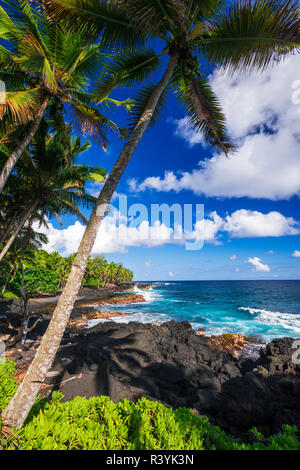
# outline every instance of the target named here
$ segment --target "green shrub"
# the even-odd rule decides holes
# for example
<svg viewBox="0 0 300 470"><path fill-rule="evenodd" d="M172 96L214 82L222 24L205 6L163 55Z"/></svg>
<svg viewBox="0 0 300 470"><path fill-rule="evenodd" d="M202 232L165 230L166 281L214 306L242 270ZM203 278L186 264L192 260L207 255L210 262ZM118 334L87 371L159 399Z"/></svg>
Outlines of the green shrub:
<svg viewBox="0 0 300 470"><path fill-rule="evenodd" d="M58 289L60 281L59 275L55 271L42 267L32 268L26 271L24 279L25 283L25 288L28 295L38 294L42 292L49 293L56 293ZM21 275L20 271L18 271L13 281L9 285L9 289L19 296L21 285Z"/></svg>
<svg viewBox="0 0 300 470"><path fill-rule="evenodd" d="M100 283L99 279L90 277L87 279L83 279L82 285L85 287L96 287L98 288Z"/></svg>
<svg viewBox="0 0 300 470"><path fill-rule="evenodd" d="M13 396L17 388L16 380L13 376L15 369L15 364L11 361L5 360L5 362L0 361L0 416L2 411L6 406L10 400Z"/></svg>
<svg viewBox="0 0 300 470"><path fill-rule="evenodd" d="M62 393L54 392L51 399L38 399L31 411L23 428L15 433L18 437L14 436L12 440L8 439L1 439L5 449L13 449L17 448L25 450L67 450L71 449L100 450L198 450L206 449L211 450L294 449L300 449L300 444L297 440L297 427L283 426L283 432L266 440L257 430L253 428L253 434L257 436L258 442L254 444L248 444L233 440L218 427L211 426L207 417L198 417L189 409L180 408L176 409L168 408L159 403L142 398L135 403L130 402L126 399L116 404L107 396L94 397L89 399L78 397L71 401L62 403ZM16 385L12 375L14 368L12 362L7 362L0 370L0 378L4 378L0 387L0 404L3 409L16 390Z"/></svg>
<svg viewBox="0 0 300 470"><path fill-rule="evenodd" d="M42 268L38 267L40 268L33 269L29 271L25 274L25 283L28 287L28 291L32 293L38 293L43 292L52 293L56 293L60 282L58 274L54 271L50 270L46 268Z"/></svg>
<svg viewBox="0 0 300 470"><path fill-rule="evenodd" d="M19 297L15 294L14 293L9 291L5 291L3 295L3 298L12 299L18 299Z"/></svg>

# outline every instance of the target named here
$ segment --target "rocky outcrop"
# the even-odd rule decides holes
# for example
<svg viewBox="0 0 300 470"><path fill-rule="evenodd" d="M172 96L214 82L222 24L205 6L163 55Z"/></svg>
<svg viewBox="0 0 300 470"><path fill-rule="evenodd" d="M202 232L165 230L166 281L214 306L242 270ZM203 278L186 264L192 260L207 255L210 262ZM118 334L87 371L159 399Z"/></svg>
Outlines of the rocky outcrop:
<svg viewBox="0 0 300 470"><path fill-rule="evenodd" d="M244 350L250 349L253 344L263 346L264 342L258 338L252 337L247 337L241 334L230 334L227 333L219 335L214 335L209 337L209 344L211 349L215 350L224 351L229 353L235 356L240 356L241 352L247 352ZM205 335L205 332L201 331L197 331L197 334Z"/></svg>
<svg viewBox="0 0 300 470"><path fill-rule="evenodd" d="M152 283L137 283L136 286L138 289L143 290L149 290L155 285Z"/></svg>
<svg viewBox="0 0 300 470"><path fill-rule="evenodd" d="M159 326L134 322L127 324L103 323L79 333L71 330L66 334L55 361L52 372L55 376L55 387L63 392L67 401L77 395L89 397L96 395L106 394L116 401L125 398L135 400L142 396L157 400L174 407L184 406L196 409L198 413L208 415L213 423L218 424L233 435L248 438L248 430L255 426L267 435L279 431L282 424L296 424L300 427L300 371L298 366L292 362L292 340L288 338L275 340L262 350L258 359L238 358L227 352L211 349L209 338L195 334L188 322L177 323L172 321ZM54 383L52 377L49 382Z"/></svg>
<svg viewBox="0 0 300 470"><path fill-rule="evenodd" d="M145 301L144 295L132 293L121 293L115 292L117 285L114 289L102 288L97 289L87 288L82 288L80 291L71 315L69 326L85 326L88 320L97 319L110 319L119 316L126 316L126 314L119 312L109 312L96 309L95 307L115 305L121 304L125 305ZM34 328L28 335L29 340L36 340L44 334L48 325L57 302L58 298L49 295L30 300L30 312L29 329ZM22 317L20 313L19 300L11 299L0 299L0 341L14 340L22 323ZM125 284L122 289L126 291L130 289L132 284Z"/></svg>
<svg viewBox="0 0 300 470"><path fill-rule="evenodd" d="M145 299L143 295L139 294L124 294L126 295L121 295L115 296L102 300L96 300L92 301L90 300L83 302L83 301L79 303L80 308L81 307L92 306L99 306L120 305L126 305L134 303L145 302Z"/></svg>
<svg viewBox="0 0 300 470"><path fill-rule="evenodd" d="M105 310L101 310L91 307L84 308L80 308L74 309L73 314L67 326L72 328L75 327L79 328L87 326L89 320L111 320L116 317L121 317L129 315L123 312L114 312ZM78 310L78 316L76 314Z"/></svg>

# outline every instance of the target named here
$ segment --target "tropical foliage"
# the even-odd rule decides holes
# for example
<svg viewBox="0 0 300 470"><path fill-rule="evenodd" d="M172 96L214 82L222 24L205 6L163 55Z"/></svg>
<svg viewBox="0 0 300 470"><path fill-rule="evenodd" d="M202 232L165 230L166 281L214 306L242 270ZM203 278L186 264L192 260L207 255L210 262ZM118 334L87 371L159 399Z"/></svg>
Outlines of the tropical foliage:
<svg viewBox="0 0 300 470"><path fill-rule="evenodd" d="M207 417L197 417L192 410L184 408L173 409L167 408L160 403L142 398L135 403L125 400L115 403L106 396L93 397L89 399L78 397L69 402L61 403L62 393L54 392L51 399L38 399L32 409L25 423L24 427L9 437L3 436L2 443L3 449L36 450L271 450L300 449L300 443L297 439L297 427L284 426L281 433L266 439L257 430L253 429L254 444L248 444L233 439L217 427L211 425ZM0 412L16 389L16 384L11 374L14 369L13 363L7 361L4 365L0 365Z"/></svg>
<svg viewBox="0 0 300 470"><path fill-rule="evenodd" d="M22 270L22 283L26 277L18 256L16 262L13 255L26 237L26 250L41 242L41 236L33 228L33 220L47 224L47 217L71 212L81 218L79 203L84 203L93 209L77 253L70 261L70 269L59 275L60 283L65 285L51 321L28 372L13 399L3 413L7 421L22 426L58 349L81 283L109 284L112 278L101 261L89 261L95 238L105 213L98 211L109 204L117 186L145 132L158 118L170 92L174 93L187 111L191 125L203 135L204 141L218 151L228 155L236 149L234 143L226 131L225 117L208 79L208 73L216 66L228 71L247 72L254 69L262 71L271 63L276 63L290 53L300 51L300 23L299 2L295 0L241 0L228 7L224 0L44 0L38 4L24 0L5 0L0 10L0 34L5 44L0 44L0 78L7 83L7 103L0 105L0 162L2 166L0 177L0 193L5 188L3 203L1 207L3 249L0 256L11 263L8 271L14 275L16 265ZM63 167L63 174L55 171L56 161L42 137L42 159L34 152L32 144L38 146L44 123L51 122L50 147L57 132L67 137L67 115L72 115L73 128L106 147L107 141L105 130L109 129L128 138L120 155L110 172L96 201L85 195L83 185L95 170L79 168L67 157L71 144L61 151L68 161ZM127 130L121 129L103 114L103 107L109 108L122 105L133 112ZM132 101L119 102L108 97L114 88L134 85L140 86L132 111ZM20 197L23 186L12 197L9 190L20 177L32 188L26 207ZM150 441L143 433L142 441L165 447L149 425ZM102 432L95 428L88 431L89 439L78 446L94 445L92 434ZM201 431L193 444L198 448L208 441ZM48 448L55 448L56 442L52 436L44 435ZM159 81L153 73L160 70L164 71ZM46 181L46 193L41 188L41 181ZM121 271L113 267L114 276L119 276ZM185 448L186 441L180 443L178 448ZM130 437L128 446L135 445ZM174 435L177 428L170 426ZM22 215L18 210L21 202Z"/></svg>
<svg viewBox="0 0 300 470"><path fill-rule="evenodd" d="M129 57L114 58L112 62L106 66L107 71L106 76L101 76L95 87L99 95L104 97L114 84L121 86L129 84L138 79L142 84L149 77L149 64L155 69L162 66L163 55L176 56L176 62L170 81L160 97L152 118L154 123L166 101L165 94L172 90L187 110L191 124L202 133L207 142L217 149L228 153L234 151L234 146L226 132L225 119L217 99L208 81L205 71L210 66L219 66L230 71L239 70L244 72L254 69L263 70L274 58L278 61L288 53L299 49L300 39L300 28L299 5L297 1L258 0L254 1L247 0L236 2L232 8L226 7L227 2L222 0L180 0L164 1L142 0L119 0L115 2L80 0L46 0L47 11L57 19L64 21L71 31L84 31L94 40L99 34L103 44L124 45L131 41L136 49L146 45L150 40L159 39L161 46L161 52L155 54L150 49L144 59L139 65L140 54L136 53L136 59ZM131 127L132 131L144 111L157 83L149 83L141 88L137 97ZM117 22L123 27L113 28ZM134 70L134 77L130 76Z"/></svg>
<svg viewBox="0 0 300 470"><path fill-rule="evenodd" d="M64 286L69 274L75 255L64 257L57 252L48 253L43 250L32 250L29 257L29 251L25 257L20 256L19 258L25 271L25 289L29 297L43 293L55 293ZM90 257L83 282L83 286L88 287L106 287L111 284L119 284L132 282L133 274L129 269L123 267L121 263L108 262L103 256ZM22 270L19 264L15 264L15 269L11 269L11 264L4 262L0 278L0 292L3 297L10 297L13 293L15 297L19 297L20 293L22 276Z"/></svg>
<svg viewBox="0 0 300 470"><path fill-rule="evenodd" d="M44 116L49 107L55 108L55 118L60 123L61 133L65 130L63 117L67 115L72 119L73 125L79 132L92 139L106 149L107 144L107 129L122 135L122 130L103 114L103 110L116 105L130 107L130 101L121 102L107 97L103 99L98 97L98 93L91 89L91 78L100 74L107 53L103 47L86 41L83 34L78 31L75 34L53 23L49 17L36 11L27 0L4 0L5 9L0 6L0 34L5 44L0 46L0 79L6 84L6 100L0 106L0 116L2 120L3 134L2 139L9 142L6 161L0 176L0 194L5 186L8 176L38 130ZM19 128L19 140L14 139L15 126Z"/></svg>
<svg viewBox="0 0 300 470"><path fill-rule="evenodd" d="M24 252L33 241L32 237L35 232L34 226L47 225L47 221L54 216L58 217L61 222L61 215L74 215L86 224L87 220L81 211L81 207L92 208L96 199L87 193L85 187L87 182L104 182L105 170L99 167L93 167L76 164L76 158L89 148L88 142L82 145L79 137L70 136L71 126L67 125L63 137L58 129L55 133L49 133L49 124L45 121L43 127L36 135L18 163L14 173L8 179L7 187L0 196L1 209L0 214L0 238L3 248L0 252L0 263L6 255L11 258L11 248L16 251L16 243L13 247L17 237L24 239L24 243L19 246L19 251ZM41 237L40 242L45 241Z"/></svg>

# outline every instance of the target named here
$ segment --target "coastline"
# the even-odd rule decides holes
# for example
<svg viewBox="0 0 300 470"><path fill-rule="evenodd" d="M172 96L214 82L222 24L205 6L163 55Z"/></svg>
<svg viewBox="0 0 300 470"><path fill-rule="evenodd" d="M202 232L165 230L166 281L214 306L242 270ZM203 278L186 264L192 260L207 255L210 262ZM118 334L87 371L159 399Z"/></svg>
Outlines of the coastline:
<svg viewBox="0 0 300 470"><path fill-rule="evenodd" d="M108 310L110 305L146 302L145 298L131 284L121 291L120 286L103 289L81 289L68 326L53 365L41 390L43 396L49 396L53 390L60 390L64 395L64 400L69 400L78 395L88 397L99 395L109 395L114 402L126 398L136 401L140 396L159 401L168 406L192 408L196 414L207 415L213 423L217 424L234 436L249 439L248 430L255 425L266 435L280 431L281 424L297 424L300 428L300 367L292 363L292 338L281 338L263 346L258 338L248 338L242 335L227 334L207 336L204 331L195 331L189 322L168 321L156 324L138 322L116 323L113 319L127 314ZM25 345L18 344L6 350L6 356L16 362L16 379L21 382L40 342L41 337L46 330L57 298L42 298L32 300L32 322L39 321L28 334L28 340ZM15 301L0 302L0 333L16 330L20 317L15 309ZM3 310L7 304L11 310L6 315L10 325L4 325ZM96 326L86 328L90 319L100 320ZM249 406L252 410L249 416Z"/></svg>
<svg viewBox="0 0 300 470"><path fill-rule="evenodd" d="M121 310L113 311L108 308L114 306L131 305L140 303L147 304L146 291L151 291L156 284L145 282L134 282L118 286L114 285L104 288L81 288L73 309L67 328L75 329L91 328L104 321L128 322L129 321L140 322L138 313L131 315ZM197 335L208 337L212 348L228 352L235 356L258 357L259 349L267 343L258 337L248 337L240 333L232 333L208 334L204 328L193 328ZM40 337L44 334L60 295L59 292L56 296L44 295L30 299L30 307L31 315L29 325L29 343L38 342ZM0 299L0 341L6 342L11 335L17 334L17 330L21 320L18 300L12 299ZM171 320L159 321L152 320L148 323L158 326ZM125 318L134 316L133 320Z"/></svg>

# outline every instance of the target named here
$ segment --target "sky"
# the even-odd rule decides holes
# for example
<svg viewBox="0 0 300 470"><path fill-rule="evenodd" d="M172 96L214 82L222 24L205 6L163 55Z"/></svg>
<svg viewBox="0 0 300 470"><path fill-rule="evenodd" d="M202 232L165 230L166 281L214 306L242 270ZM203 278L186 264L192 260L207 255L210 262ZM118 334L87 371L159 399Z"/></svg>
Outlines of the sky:
<svg viewBox="0 0 300 470"><path fill-rule="evenodd" d="M146 132L123 177L112 202L118 214L120 195L127 195L127 204L131 211L127 216L123 213L116 218L112 212L105 218L93 249L93 255L104 254L109 261L121 262L133 271L136 280L173 280L300 279L300 218L299 211L300 175L300 55L294 55L279 63L275 62L262 73L255 72L245 75L229 75L217 70L210 71L209 80L226 114L228 132L237 146L237 152L228 158L205 144L201 134L194 131L190 125L185 111L171 94L158 122ZM62 228L56 219L49 220L49 227L46 231L50 243L44 248L50 251L57 250L64 255L76 252L85 227L73 217L64 217ZM182 225L171 217L170 227L164 219L150 220L143 209L134 216L138 204L143 204L149 215L155 204L179 205L183 212L184 205L191 205L194 224L186 230L188 239L202 249L187 249L186 240L180 238ZM111 135L109 148L106 152L94 145L80 159L80 163L99 165L110 170L121 151L123 143ZM125 111L118 108L111 118L120 124L126 121ZM134 97L136 90L125 89L112 96L119 98ZM204 220L196 219L196 206L204 207ZM101 185L92 183L88 190L97 196ZM117 230L116 220L122 227Z"/></svg>

